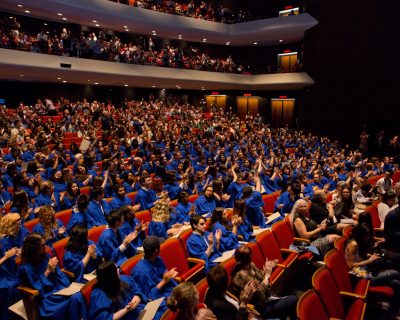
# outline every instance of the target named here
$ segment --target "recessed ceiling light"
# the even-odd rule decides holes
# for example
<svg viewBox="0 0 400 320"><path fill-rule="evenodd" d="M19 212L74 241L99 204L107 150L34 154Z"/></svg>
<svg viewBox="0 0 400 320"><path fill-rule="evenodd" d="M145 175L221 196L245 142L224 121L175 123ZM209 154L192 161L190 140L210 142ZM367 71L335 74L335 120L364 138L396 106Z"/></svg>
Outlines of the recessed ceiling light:
<svg viewBox="0 0 400 320"><path fill-rule="evenodd" d="M123 26L124 28L128 28L128 26Z"/></svg>
<svg viewBox="0 0 400 320"><path fill-rule="evenodd" d="M61 80L63 78L59 77L58 76L57 80Z"/></svg>
<svg viewBox="0 0 400 320"><path fill-rule="evenodd" d="M126 32L129 32L129 29L125 29Z"/></svg>
<svg viewBox="0 0 400 320"><path fill-rule="evenodd" d="M25 13L30 13L30 11L29 10L25 10Z"/></svg>
<svg viewBox="0 0 400 320"><path fill-rule="evenodd" d="M152 33L156 33L156 31L154 30L152 30Z"/></svg>
<svg viewBox="0 0 400 320"><path fill-rule="evenodd" d="M61 81L64 83L67 83L67 81L65 80Z"/></svg>
<svg viewBox="0 0 400 320"><path fill-rule="evenodd" d="M226 45L230 45L230 44L229 40L227 43L226 41Z"/></svg>
<svg viewBox="0 0 400 320"><path fill-rule="evenodd" d="M92 20L93 23L97 23L97 20Z"/></svg>
<svg viewBox="0 0 400 320"><path fill-rule="evenodd" d="M99 27L101 25L97 24L96 23L96 27Z"/></svg>
<svg viewBox="0 0 400 320"><path fill-rule="evenodd" d="M62 20L66 21L68 19L65 17L63 17Z"/></svg>
<svg viewBox="0 0 400 320"><path fill-rule="evenodd" d="M11 17L10 15L9 19L13 19L12 15Z"/></svg>
<svg viewBox="0 0 400 320"><path fill-rule="evenodd" d="M203 87L200 89L204 91L206 89Z"/></svg>
<svg viewBox="0 0 400 320"><path fill-rule="evenodd" d="M165 91L165 88L163 88L162 91Z"/></svg>
<svg viewBox="0 0 400 320"><path fill-rule="evenodd" d="M23 77L25 75L21 74L20 73L20 77Z"/></svg>
<svg viewBox="0 0 400 320"><path fill-rule="evenodd" d="M46 34L49 34L51 32L47 31L46 30Z"/></svg>
<svg viewBox="0 0 400 320"><path fill-rule="evenodd" d="M204 37L203 42L206 42L208 40L205 38Z"/></svg>
<svg viewBox="0 0 400 320"><path fill-rule="evenodd" d="M49 24L45 23L43 24L46 26Z"/></svg>
<svg viewBox="0 0 400 320"><path fill-rule="evenodd" d="M252 44L256 45L259 43L255 42Z"/></svg>
<svg viewBox="0 0 400 320"><path fill-rule="evenodd" d="M96 82L93 84L97 85L100 84Z"/></svg>
<svg viewBox="0 0 400 320"><path fill-rule="evenodd" d="M22 9L23 5L22 4L18 4L17 7L21 7Z"/></svg>
<svg viewBox="0 0 400 320"><path fill-rule="evenodd" d="M282 41L284 40L279 40L280 43L284 42Z"/></svg>
<svg viewBox="0 0 400 320"><path fill-rule="evenodd" d="M128 84L123 85L126 87L128 87Z"/></svg>
<svg viewBox="0 0 400 320"><path fill-rule="evenodd" d="M87 80L89 82L92 80Z"/></svg>
<svg viewBox="0 0 400 320"><path fill-rule="evenodd" d="M155 88L157 86L153 85L152 88Z"/></svg>
<svg viewBox="0 0 400 320"><path fill-rule="evenodd" d="M62 13L57 13L58 16L62 16Z"/></svg>

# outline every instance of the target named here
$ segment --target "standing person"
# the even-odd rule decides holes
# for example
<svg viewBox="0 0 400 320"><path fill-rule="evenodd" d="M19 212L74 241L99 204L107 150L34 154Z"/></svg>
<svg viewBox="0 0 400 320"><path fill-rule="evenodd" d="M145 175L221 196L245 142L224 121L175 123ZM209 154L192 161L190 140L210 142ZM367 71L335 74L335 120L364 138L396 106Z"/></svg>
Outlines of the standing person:
<svg viewBox="0 0 400 320"><path fill-rule="evenodd" d="M71 296L54 295L53 293L65 288L70 285L69 279L62 272L58 266L58 261L56 257L48 258L46 254L46 242L42 235L34 233L25 238L22 251L22 264L19 270L19 278L22 285L38 290L40 299L39 310L40 317L44 318L77 320L82 318L86 320L86 310L82 295L79 292Z"/></svg>
<svg viewBox="0 0 400 320"><path fill-rule="evenodd" d="M144 305L143 304L144 300L141 292L128 276L118 274L117 268L112 261L108 261L99 265L96 272L97 276L97 282L91 294L89 312L89 320L106 319L110 319L117 320L121 319L126 320L133 320L137 319L141 310L143 310Z"/></svg>
<svg viewBox="0 0 400 320"><path fill-rule="evenodd" d="M132 279L138 286L143 295L143 299L148 300L154 300L163 297L167 297L171 295L173 289L177 284L174 278L179 274L174 268L168 271L161 257L159 257L160 247L160 240L155 236L149 236L143 241L144 256L132 270ZM154 319L159 319L166 310L167 308L165 301L163 301L158 310Z"/></svg>

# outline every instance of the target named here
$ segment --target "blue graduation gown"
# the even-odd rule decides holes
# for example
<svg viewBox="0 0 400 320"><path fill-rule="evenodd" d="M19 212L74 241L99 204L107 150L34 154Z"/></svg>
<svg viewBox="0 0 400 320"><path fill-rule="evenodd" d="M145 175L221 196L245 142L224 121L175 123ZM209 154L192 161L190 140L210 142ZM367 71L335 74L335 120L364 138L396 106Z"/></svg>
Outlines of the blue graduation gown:
<svg viewBox="0 0 400 320"><path fill-rule="evenodd" d="M278 212L278 211L283 215L286 213L290 213L292 208L294 204L298 199L298 197L297 197L292 200L291 199L289 192L286 191L282 193L276 201L275 204L273 211L274 212ZM285 205L280 209L278 209L278 206L281 204Z"/></svg>
<svg viewBox="0 0 400 320"><path fill-rule="evenodd" d="M122 241L126 236L135 231L135 227L140 224L139 220L135 218L136 219L133 219L131 224L126 221L125 220L123 224L122 225L118 230L118 232L121 238ZM132 256L136 254L136 248L142 246L142 244L146 236L146 234L144 231L140 231L137 237L132 241L125 254L127 256Z"/></svg>
<svg viewBox="0 0 400 320"><path fill-rule="evenodd" d="M123 253L119 248L122 242L118 234L115 233L114 230L108 228L104 230L99 239L97 246L102 257L107 260L116 262L115 263L118 267L127 260L125 253L126 249Z"/></svg>
<svg viewBox="0 0 400 320"><path fill-rule="evenodd" d="M165 223L160 222L156 222L152 220L149 224L149 227L148 232L149 236L153 236L152 235L166 239L168 238L167 230L171 228L171 225L169 221Z"/></svg>
<svg viewBox="0 0 400 320"><path fill-rule="evenodd" d="M87 219L86 217L86 213L83 213L79 211L73 211L73 212L69 221L66 227L68 233L70 233L72 229L75 225L82 225L86 227L88 227Z"/></svg>
<svg viewBox="0 0 400 320"><path fill-rule="evenodd" d="M58 232L59 229L64 226L62 222L60 220L56 220L57 224L57 226L56 228L52 228L52 237L48 239L46 239L46 244L51 247L53 243L67 236L67 232L66 231L63 235L59 235ZM40 223L39 223L33 228L32 232L34 232L42 234L43 236L45 235L45 231L44 226Z"/></svg>
<svg viewBox="0 0 400 320"><path fill-rule="evenodd" d="M12 197L10 193L6 190L5 190L0 193L0 208L3 208L6 202L11 201L12 199Z"/></svg>
<svg viewBox="0 0 400 320"><path fill-rule="evenodd" d="M127 196L125 195L122 199L118 197L113 197L109 205L110 205L111 209L118 209L126 205L133 205L133 201Z"/></svg>
<svg viewBox="0 0 400 320"><path fill-rule="evenodd" d="M137 265L133 268L132 273L132 279L142 291L144 299L149 300L154 300L163 297L167 297L171 296L173 288L177 285L176 281L172 279L160 290L156 287L158 283L162 280L164 274L167 269L161 257L157 257L153 263L147 259L143 259L139 261ZM156 315L154 319L159 319L164 312L168 309L164 300L160 306Z"/></svg>
<svg viewBox="0 0 400 320"><path fill-rule="evenodd" d="M109 207L107 202L103 200L102 199L101 203L91 200L87 208L86 213L87 225L88 229L89 229L95 226L106 225L107 225L107 221L106 220L105 215L107 215L109 211Z"/></svg>
<svg viewBox="0 0 400 320"><path fill-rule="evenodd" d="M211 268L218 263L211 262L223 254L216 248L215 240L214 243L213 249L209 257L205 253L208 247L208 237L210 232L206 231L203 236L197 233L192 233L188 239L186 243L187 249L190 257L196 258L204 260L206 264L205 269L207 273Z"/></svg>
<svg viewBox="0 0 400 320"><path fill-rule="evenodd" d="M71 197L65 196L62 202L60 202L61 210L64 210L73 208L77 203L77 197L69 198Z"/></svg>
<svg viewBox="0 0 400 320"><path fill-rule="evenodd" d="M188 204L178 203L174 210L174 214L171 215L171 219L173 220L173 223L180 223L189 222L190 220L190 215L189 213L194 204L190 202Z"/></svg>
<svg viewBox="0 0 400 320"><path fill-rule="evenodd" d="M253 229L252 225L247 218L248 217L244 217L243 222L243 223L238 226L237 230L237 234L242 236L243 237L243 241L249 242L250 241L254 241L255 239L256 238L252 235L253 233Z"/></svg>
<svg viewBox="0 0 400 320"><path fill-rule="evenodd" d="M91 294L89 312L89 320L112 320L114 313L124 308L131 300L135 295L142 296L141 292L131 280L128 276L121 275L120 280L128 284L129 286L127 290L122 294L117 302L113 302L107 295L104 291L99 288L94 288ZM140 312L145 306L144 302L142 297L142 302L133 310L129 312L121 319L126 320L136 320L138 317Z"/></svg>
<svg viewBox="0 0 400 320"><path fill-rule="evenodd" d="M40 207L45 205L49 205L53 207L56 212L59 211L60 206L59 205L59 198L55 193L55 202L52 201L51 196L40 193L36 198L34 204L34 208Z"/></svg>
<svg viewBox="0 0 400 320"><path fill-rule="evenodd" d="M168 192L168 195L171 200L177 199L179 194L182 190L178 185L179 184L175 183L173 184L165 184L163 190Z"/></svg>
<svg viewBox="0 0 400 320"><path fill-rule="evenodd" d="M101 260L100 253L98 249L96 249L97 253L97 259L93 259L91 258L85 267L82 260L85 256L87 252L73 252L66 250L64 255L63 262L64 269L74 273L75 277L74 282L86 283L86 280L82 277L86 274L90 273L96 269L97 265ZM93 245L94 241L88 240L88 246Z"/></svg>
<svg viewBox="0 0 400 320"><path fill-rule="evenodd" d="M153 190L147 190L147 191L142 188L138 191L138 192L135 198L134 203L136 204L140 204L141 206L140 210L147 210L151 208L156 200L157 200L156 192Z"/></svg>
<svg viewBox="0 0 400 320"><path fill-rule="evenodd" d="M39 291L40 299L39 313L41 317L46 318L72 320L78 320L82 318L86 319L86 307L81 293L79 292L69 297L51 294L69 286L69 280L61 271L58 267L46 277L45 277L44 273L47 267L48 259L44 259L39 265L33 265L30 263L22 265L19 270L19 276L22 285L33 288Z"/></svg>
<svg viewBox="0 0 400 320"><path fill-rule="evenodd" d="M195 204L194 202L196 214L202 215L205 214L210 214L215 210L216 206L216 202L214 197L210 198L212 199L207 199L203 194L196 199Z"/></svg>
<svg viewBox="0 0 400 320"><path fill-rule="evenodd" d="M226 251L235 249L240 246L237 236L233 233L225 228L223 225L218 222L216 222L212 227L211 231L215 234L218 229L222 230L222 235L220 241L220 246L219 251L223 252Z"/></svg>
<svg viewBox="0 0 400 320"><path fill-rule="evenodd" d="M261 208L265 205L264 204L262 200L262 197L260 193L256 191L253 191L252 195L248 198L245 200L246 206L246 216L249 221L252 225L261 226L259 227L264 228L266 226L266 222L265 217Z"/></svg>

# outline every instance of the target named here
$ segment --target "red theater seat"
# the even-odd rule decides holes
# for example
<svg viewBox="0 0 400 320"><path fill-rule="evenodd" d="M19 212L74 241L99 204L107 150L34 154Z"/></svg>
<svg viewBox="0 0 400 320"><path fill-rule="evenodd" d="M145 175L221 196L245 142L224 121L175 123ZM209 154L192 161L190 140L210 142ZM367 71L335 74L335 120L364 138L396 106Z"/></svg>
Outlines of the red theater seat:
<svg viewBox="0 0 400 320"><path fill-rule="evenodd" d="M92 279L83 286L80 290L83 297L85 301L87 307L91 306L90 305L90 302L91 294L96 283L97 283L97 279Z"/></svg>
<svg viewBox="0 0 400 320"><path fill-rule="evenodd" d="M100 226L97 226L92 228L88 230L88 239L91 240L97 244L98 241L102 233L106 228L105 224Z"/></svg>
<svg viewBox="0 0 400 320"><path fill-rule="evenodd" d="M55 214L55 218L61 221L66 227L69 222L72 214L72 209L68 209L66 210L60 211Z"/></svg>
<svg viewBox="0 0 400 320"><path fill-rule="evenodd" d="M131 275L132 270L136 265L143 257L143 255L142 253L134 256L127 260L122 264L120 268L122 273L129 276Z"/></svg>
<svg viewBox="0 0 400 320"><path fill-rule="evenodd" d="M24 227L30 232L32 232L32 231L34 228L39 222L39 218L35 218L35 219L30 220L24 223Z"/></svg>
<svg viewBox="0 0 400 320"><path fill-rule="evenodd" d="M325 310L321 300L317 293L312 289L310 289L302 295L298 301L297 306L297 316L298 320L308 320L313 319L324 320L328 320L329 318Z"/></svg>
<svg viewBox="0 0 400 320"><path fill-rule="evenodd" d="M60 267L63 268L63 259L65 252L65 247L67 244L69 240L69 236L65 238L58 241L53 244L53 249L57 258L59 262Z"/></svg>

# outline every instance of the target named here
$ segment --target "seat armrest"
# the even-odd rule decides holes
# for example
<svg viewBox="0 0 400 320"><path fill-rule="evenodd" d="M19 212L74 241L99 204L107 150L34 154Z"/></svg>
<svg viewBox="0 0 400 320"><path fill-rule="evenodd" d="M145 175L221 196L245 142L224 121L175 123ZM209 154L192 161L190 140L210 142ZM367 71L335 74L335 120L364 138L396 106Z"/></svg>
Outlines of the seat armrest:
<svg viewBox="0 0 400 320"><path fill-rule="evenodd" d="M308 245L311 241L308 239L297 237L293 237L293 241L302 242L308 243Z"/></svg>
<svg viewBox="0 0 400 320"><path fill-rule="evenodd" d="M365 299L365 296L354 293L344 291L340 291L340 295L343 297L354 299L363 299L361 300Z"/></svg>
<svg viewBox="0 0 400 320"><path fill-rule="evenodd" d="M19 286L18 289L19 290L23 293L34 297L39 295L39 291L35 289L29 288L30 287Z"/></svg>
<svg viewBox="0 0 400 320"><path fill-rule="evenodd" d="M190 258L187 258L188 263L195 264L200 264L198 263L205 265L205 261L201 259L189 257Z"/></svg>
<svg viewBox="0 0 400 320"><path fill-rule="evenodd" d="M69 271L65 269L61 269L61 270L64 274L68 276L69 279L73 279L75 278L75 274L74 273Z"/></svg>
<svg viewBox="0 0 400 320"><path fill-rule="evenodd" d="M280 251L281 249L281 253L289 254L292 253L298 254L298 252L296 250L288 249L281 248Z"/></svg>

